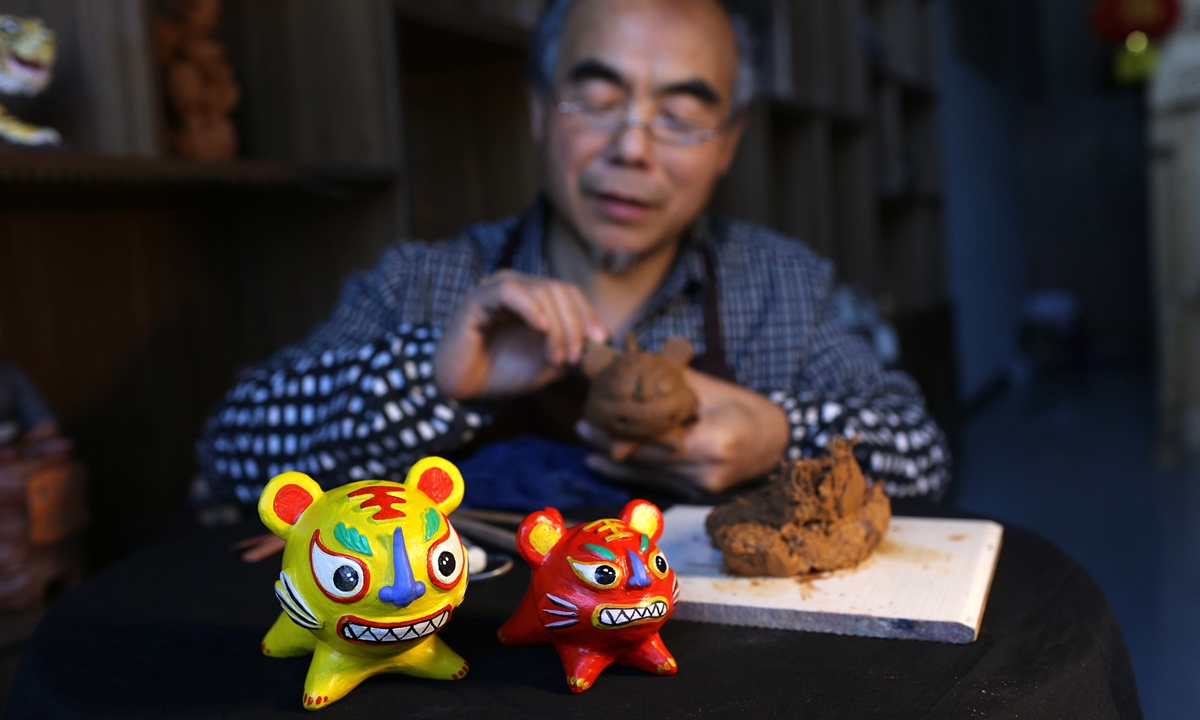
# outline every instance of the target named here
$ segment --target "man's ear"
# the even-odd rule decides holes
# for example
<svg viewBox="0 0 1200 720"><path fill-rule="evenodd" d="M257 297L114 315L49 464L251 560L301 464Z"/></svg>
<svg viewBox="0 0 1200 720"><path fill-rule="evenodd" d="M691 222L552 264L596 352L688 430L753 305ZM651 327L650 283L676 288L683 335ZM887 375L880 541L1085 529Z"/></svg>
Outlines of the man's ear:
<svg viewBox="0 0 1200 720"><path fill-rule="evenodd" d="M324 494L319 485L310 477L302 473L293 471L281 474L272 479L263 490L258 503L258 509L261 520L271 531L282 538L287 539L296 523L307 509Z"/></svg>
<svg viewBox="0 0 1200 720"><path fill-rule="evenodd" d="M531 136L535 145L539 145L543 142L545 131L547 100L545 93L534 85L528 85L526 91L529 109Z"/></svg>
<svg viewBox="0 0 1200 720"><path fill-rule="evenodd" d="M653 543L657 543L662 534L664 521L660 509L655 505L647 501L639 499L635 499L628 502L619 515L620 520L637 532L647 535Z"/></svg>
<svg viewBox="0 0 1200 720"><path fill-rule="evenodd" d="M517 531L517 548L522 557L533 567L541 566L553 548L561 542L566 530L564 521L559 511L553 508L546 509L532 513L523 520Z"/></svg>
<svg viewBox="0 0 1200 720"><path fill-rule="evenodd" d="M462 501L464 493L464 483L461 473L455 465L441 457L427 457L414 465L410 470L403 484L408 488L421 491L430 498L442 513L448 515L456 509Z"/></svg>

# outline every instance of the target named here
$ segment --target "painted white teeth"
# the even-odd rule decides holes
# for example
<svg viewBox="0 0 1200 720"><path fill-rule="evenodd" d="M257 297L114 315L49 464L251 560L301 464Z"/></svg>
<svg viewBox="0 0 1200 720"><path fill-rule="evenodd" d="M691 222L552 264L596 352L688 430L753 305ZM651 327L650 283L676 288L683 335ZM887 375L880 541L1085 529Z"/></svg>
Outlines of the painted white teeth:
<svg viewBox="0 0 1200 720"><path fill-rule="evenodd" d="M439 630L449 618L449 612L443 612L434 618L411 625L396 627L382 628L348 622L344 624L342 632L347 639L369 642L391 643L419 639Z"/></svg>
<svg viewBox="0 0 1200 720"><path fill-rule="evenodd" d="M665 616L667 605L664 601L658 600L646 606L631 608L608 608L601 611L600 616L600 623L606 625L621 625L640 620L657 618Z"/></svg>

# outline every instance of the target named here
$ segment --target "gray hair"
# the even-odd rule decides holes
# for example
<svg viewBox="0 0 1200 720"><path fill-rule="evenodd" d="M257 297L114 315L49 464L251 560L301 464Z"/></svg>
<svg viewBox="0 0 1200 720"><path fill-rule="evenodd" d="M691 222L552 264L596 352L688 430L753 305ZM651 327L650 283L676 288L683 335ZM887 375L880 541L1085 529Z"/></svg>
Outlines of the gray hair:
<svg viewBox="0 0 1200 720"><path fill-rule="evenodd" d="M527 81L547 94L554 92L555 77L561 46L561 39L567 16L577 0L548 0L535 31L531 46L527 71ZM738 64L731 102L731 116L735 116L747 108L755 96L755 73L752 41L748 23L745 18L722 4L729 16L734 31L737 50Z"/></svg>

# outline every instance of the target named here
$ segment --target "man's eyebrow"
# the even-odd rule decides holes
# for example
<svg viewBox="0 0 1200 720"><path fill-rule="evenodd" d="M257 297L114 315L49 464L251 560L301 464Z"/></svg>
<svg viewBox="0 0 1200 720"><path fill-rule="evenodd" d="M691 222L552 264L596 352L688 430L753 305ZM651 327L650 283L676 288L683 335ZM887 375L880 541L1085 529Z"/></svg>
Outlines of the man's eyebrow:
<svg viewBox="0 0 1200 720"><path fill-rule="evenodd" d="M696 78L689 80L670 84L656 91L655 95L690 95L706 105L715 106L721 104L721 98L711 84L704 80Z"/></svg>
<svg viewBox="0 0 1200 720"><path fill-rule="evenodd" d="M581 61L571 68L567 75L567 81L573 83L588 80L603 80L624 87L628 86L625 79L615 68L601 61L589 58Z"/></svg>

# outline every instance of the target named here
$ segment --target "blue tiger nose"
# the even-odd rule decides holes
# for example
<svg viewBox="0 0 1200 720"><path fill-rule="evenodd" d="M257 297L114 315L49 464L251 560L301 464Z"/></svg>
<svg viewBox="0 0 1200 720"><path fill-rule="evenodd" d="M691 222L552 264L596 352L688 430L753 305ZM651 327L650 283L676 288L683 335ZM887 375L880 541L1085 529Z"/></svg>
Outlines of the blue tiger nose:
<svg viewBox="0 0 1200 720"><path fill-rule="evenodd" d="M415 580L411 569L401 528L396 528L393 537L392 558L394 570L394 580L392 585L383 587L379 591L379 597L382 601L394 604L399 607L405 607L424 595L426 588L424 583Z"/></svg>
<svg viewBox="0 0 1200 720"><path fill-rule="evenodd" d="M631 576L626 583L632 588L644 588L649 586L652 581L643 562L632 550L628 550L627 553L629 559L631 571Z"/></svg>

